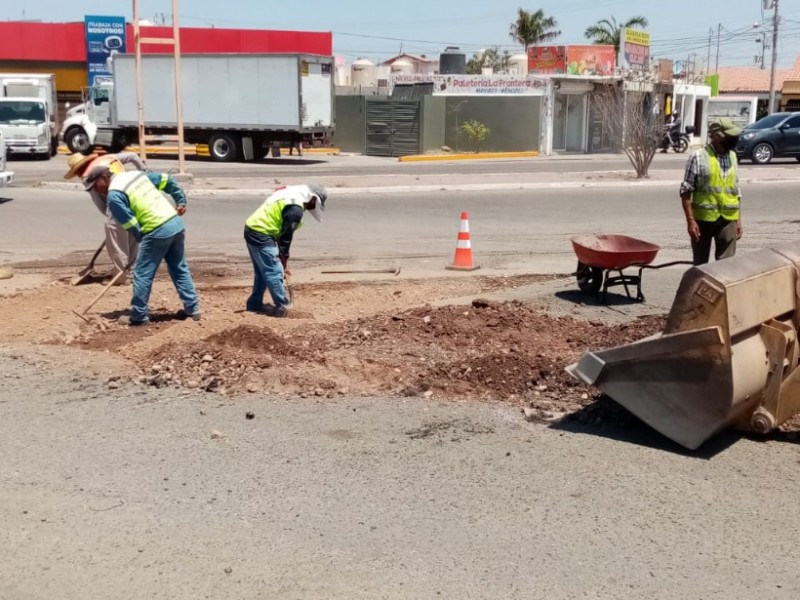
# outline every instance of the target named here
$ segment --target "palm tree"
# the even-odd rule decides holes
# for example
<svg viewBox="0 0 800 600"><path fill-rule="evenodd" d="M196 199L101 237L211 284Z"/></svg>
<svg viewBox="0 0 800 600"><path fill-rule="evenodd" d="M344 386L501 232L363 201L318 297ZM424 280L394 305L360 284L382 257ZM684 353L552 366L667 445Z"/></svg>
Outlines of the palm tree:
<svg viewBox="0 0 800 600"><path fill-rule="evenodd" d="M619 51L620 43L620 28L645 28L649 25L647 18L640 16L633 17L621 25L617 23L616 19L613 16L609 19L604 19L588 27L584 34L587 39L591 40L593 44L613 45L617 53Z"/></svg>
<svg viewBox="0 0 800 600"><path fill-rule="evenodd" d="M523 45L524 48L527 52L528 47L534 45L544 42L550 41L558 37L562 33L557 29L557 21L552 17L547 17L541 9L534 12L527 11L519 7L518 12L517 20L510 25L510 35L511 39Z"/></svg>

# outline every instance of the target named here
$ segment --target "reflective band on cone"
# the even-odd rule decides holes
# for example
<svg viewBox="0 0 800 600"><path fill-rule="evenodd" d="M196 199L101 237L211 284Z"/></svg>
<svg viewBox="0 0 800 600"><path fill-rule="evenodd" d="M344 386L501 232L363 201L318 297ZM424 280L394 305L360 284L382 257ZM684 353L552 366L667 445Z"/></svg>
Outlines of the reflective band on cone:
<svg viewBox="0 0 800 600"><path fill-rule="evenodd" d="M457 240L457 244L453 264L445 266L447 269L454 270L470 271L478 269L480 267L474 264L472 253L467 212L461 212L461 222Z"/></svg>

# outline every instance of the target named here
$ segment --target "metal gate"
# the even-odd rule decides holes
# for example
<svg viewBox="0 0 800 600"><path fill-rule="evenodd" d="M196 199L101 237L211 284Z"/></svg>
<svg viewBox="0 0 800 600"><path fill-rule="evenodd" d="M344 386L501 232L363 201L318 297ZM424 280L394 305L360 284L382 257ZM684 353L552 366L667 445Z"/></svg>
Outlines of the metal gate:
<svg viewBox="0 0 800 600"><path fill-rule="evenodd" d="M420 153L420 101L396 101L381 99L366 99L366 154L374 156L402 156Z"/></svg>

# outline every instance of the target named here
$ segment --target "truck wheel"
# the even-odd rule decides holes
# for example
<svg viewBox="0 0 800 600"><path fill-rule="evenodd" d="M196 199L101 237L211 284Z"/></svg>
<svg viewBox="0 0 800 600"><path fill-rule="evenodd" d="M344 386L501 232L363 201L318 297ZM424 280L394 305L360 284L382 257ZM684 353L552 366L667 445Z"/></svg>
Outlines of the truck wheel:
<svg viewBox="0 0 800 600"><path fill-rule="evenodd" d="M88 135L81 127L74 127L66 132L65 137L65 142L71 153L87 153L91 147Z"/></svg>
<svg viewBox="0 0 800 600"><path fill-rule="evenodd" d="M212 159L219 162L232 162L236 160L239 154L239 144L236 138L230 134L219 133L211 136L208 145L209 149L209 153Z"/></svg>

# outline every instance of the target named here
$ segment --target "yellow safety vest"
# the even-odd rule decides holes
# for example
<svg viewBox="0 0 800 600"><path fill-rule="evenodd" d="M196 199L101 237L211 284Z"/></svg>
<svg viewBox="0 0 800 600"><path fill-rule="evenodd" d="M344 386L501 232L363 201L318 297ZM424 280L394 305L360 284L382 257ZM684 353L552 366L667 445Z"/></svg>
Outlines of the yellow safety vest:
<svg viewBox="0 0 800 600"><path fill-rule="evenodd" d="M737 158L734 152L730 152L731 168L723 179L719 160L715 152L709 147L697 152L698 162L698 171L697 184L692 196L692 211L694 219L698 221L713 222L722 217L730 221L738 221L740 214L740 193L736 183Z"/></svg>
<svg viewBox="0 0 800 600"><path fill-rule="evenodd" d="M302 207L303 203L301 199L291 197L291 195L284 197L277 193L270 196L246 221L246 227L254 231L277 239L280 235L283 227L283 218L282 213L284 208L288 205L298 205ZM302 219L298 227L298 230L302 225Z"/></svg>
<svg viewBox="0 0 800 600"><path fill-rule="evenodd" d="M168 181L169 176L162 173L159 188L155 188L145 172L132 171L120 173L114 176L109 187L109 191L121 191L128 197L131 209L135 216L128 222L122 225L124 229L131 229L138 224L143 234L150 233L177 215L177 211L165 196L159 191L164 189Z"/></svg>

